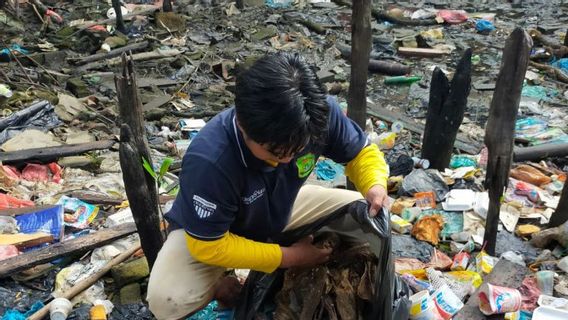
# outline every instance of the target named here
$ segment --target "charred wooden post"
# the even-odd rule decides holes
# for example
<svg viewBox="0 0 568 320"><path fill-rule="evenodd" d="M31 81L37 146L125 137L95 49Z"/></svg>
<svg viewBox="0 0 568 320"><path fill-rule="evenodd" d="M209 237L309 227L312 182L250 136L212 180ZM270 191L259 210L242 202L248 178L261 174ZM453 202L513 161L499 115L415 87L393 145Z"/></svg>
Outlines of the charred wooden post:
<svg viewBox="0 0 568 320"><path fill-rule="evenodd" d="M115 83L119 104L119 112L122 123L121 128L120 161L127 195L141 240L142 246L151 268L163 243L164 237L160 228L160 221L158 196L155 179L143 167L143 158L152 164L145 132L142 107L138 93L132 58L131 56L127 59L126 54L123 54L123 70L122 75L115 75Z"/></svg>
<svg viewBox="0 0 568 320"><path fill-rule="evenodd" d="M555 211L552 215L548 227L556 227L568 221L568 183L565 183L559 202L557 207Z"/></svg>
<svg viewBox="0 0 568 320"><path fill-rule="evenodd" d="M118 31L125 34L126 32L126 28L125 26L121 8L120 0L112 0L112 6L115 12L116 20L116 27Z"/></svg>
<svg viewBox="0 0 568 320"><path fill-rule="evenodd" d="M244 9L244 0L236 0L236 7L239 9Z"/></svg>
<svg viewBox="0 0 568 320"><path fill-rule="evenodd" d="M360 127L364 128L366 119L366 87L368 75L367 73L369 58L371 47L371 0L361 0L354 3L352 11L352 37L351 72L349 89L348 94L348 114Z"/></svg>
<svg viewBox="0 0 568 320"><path fill-rule="evenodd" d="M173 11L173 7L171 3L171 0L164 0L163 2L163 6L162 8L163 12L171 12Z"/></svg>
<svg viewBox="0 0 568 320"><path fill-rule="evenodd" d="M422 158L430 160L430 167L440 170L443 170L449 166L450 161L453 151L459 127L461 126L463 120L468 97L471 87L471 59L472 51L469 47L464 53L456 69L455 74L450 84L444 73L438 67L434 70L431 81L429 105L422 146Z"/></svg>
<svg viewBox="0 0 568 320"><path fill-rule="evenodd" d="M356 1L352 8L352 33L351 64L351 71L349 88L348 93L348 108L347 112L348 116L356 122L361 128L365 128L366 116L366 87L368 75L367 73L372 40L371 29L371 0L362 0ZM355 190L355 186L348 180L347 187L352 190Z"/></svg>
<svg viewBox="0 0 568 320"><path fill-rule="evenodd" d="M503 55L503 59L490 108L488 121L486 127L485 143L489 152L485 182L485 186L489 191L490 202L486 222L484 240L487 252L494 256L495 250L500 208L500 200L508 181L513 152L514 142L515 121L521 96L522 87L529 60L529 55L532 45L532 41L530 37L523 29L518 27L514 30L506 41Z"/></svg>

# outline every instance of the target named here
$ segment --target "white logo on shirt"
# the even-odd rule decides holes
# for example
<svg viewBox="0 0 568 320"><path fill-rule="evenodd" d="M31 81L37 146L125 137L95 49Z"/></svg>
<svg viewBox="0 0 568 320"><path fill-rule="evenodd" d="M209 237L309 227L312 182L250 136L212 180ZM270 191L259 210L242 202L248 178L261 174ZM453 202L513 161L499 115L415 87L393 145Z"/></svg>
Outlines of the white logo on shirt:
<svg viewBox="0 0 568 320"><path fill-rule="evenodd" d="M263 188L253 192L250 196L244 197L242 198L243 202L245 205L249 205L264 195L266 189L264 188Z"/></svg>
<svg viewBox="0 0 568 320"><path fill-rule="evenodd" d="M194 208L199 217L203 219L208 217L212 215L215 211L217 207L217 205L206 200L194 194L193 199Z"/></svg>

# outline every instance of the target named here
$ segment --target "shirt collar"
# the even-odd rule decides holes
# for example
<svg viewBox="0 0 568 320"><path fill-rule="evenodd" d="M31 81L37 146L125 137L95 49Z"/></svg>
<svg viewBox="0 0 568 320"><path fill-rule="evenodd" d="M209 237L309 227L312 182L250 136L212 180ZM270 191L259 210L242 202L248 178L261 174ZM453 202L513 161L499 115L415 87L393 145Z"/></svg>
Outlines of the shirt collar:
<svg viewBox="0 0 568 320"><path fill-rule="evenodd" d="M255 157L249 149L246 144L243 137L242 133L239 129L236 122L236 117L237 116L233 115L232 124L233 129L233 133L241 161L246 168L255 168L260 169L263 171L272 171L276 168L270 166L263 161Z"/></svg>

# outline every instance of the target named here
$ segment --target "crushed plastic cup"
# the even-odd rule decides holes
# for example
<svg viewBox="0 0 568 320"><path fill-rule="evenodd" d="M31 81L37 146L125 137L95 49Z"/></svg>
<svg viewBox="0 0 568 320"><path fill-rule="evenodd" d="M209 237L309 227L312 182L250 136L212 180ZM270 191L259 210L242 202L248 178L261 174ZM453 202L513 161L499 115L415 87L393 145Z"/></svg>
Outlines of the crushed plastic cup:
<svg viewBox="0 0 568 320"><path fill-rule="evenodd" d="M433 299L440 317L446 320L450 320L457 312L463 308L464 304L456 294L446 285L442 285L441 287L432 294Z"/></svg>
<svg viewBox="0 0 568 320"><path fill-rule="evenodd" d="M509 288L505 287L495 286L485 282L480 288L479 297L479 307L482 313L486 315L501 314L520 310L522 299L520 292L516 289Z"/></svg>
<svg viewBox="0 0 568 320"><path fill-rule="evenodd" d="M415 294L410 297L411 304L410 311L410 320L428 320L439 319L439 315L435 305L434 300L430 296L428 290L424 290Z"/></svg>
<svg viewBox="0 0 568 320"><path fill-rule="evenodd" d="M65 320L72 309L73 305L72 304L68 299L64 298L56 298L51 302L50 307L50 320Z"/></svg>
<svg viewBox="0 0 568 320"><path fill-rule="evenodd" d="M551 271L548 270L544 271L538 271L536 274L537 285L543 294L551 296L553 295L554 279L554 271Z"/></svg>

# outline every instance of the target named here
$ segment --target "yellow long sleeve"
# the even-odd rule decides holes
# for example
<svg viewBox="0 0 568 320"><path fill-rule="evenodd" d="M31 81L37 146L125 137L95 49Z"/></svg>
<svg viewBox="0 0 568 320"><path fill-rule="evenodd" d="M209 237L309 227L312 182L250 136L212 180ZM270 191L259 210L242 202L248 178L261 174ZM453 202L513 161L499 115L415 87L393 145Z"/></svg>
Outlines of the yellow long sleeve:
<svg viewBox="0 0 568 320"><path fill-rule="evenodd" d="M353 183L359 192L364 196L373 185L382 185L386 190L389 171L388 166L384 158L384 154L379 150L378 146L374 144L370 144L362 149L354 159L347 163L345 174Z"/></svg>
<svg viewBox="0 0 568 320"><path fill-rule="evenodd" d="M195 238L186 233L186 241L188 249L194 258L203 263L229 268L250 269L267 273L271 273L280 266L282 258L282 252L279 245L253 241L228 232L222 238L212 241L204 241Z"/></svg>

